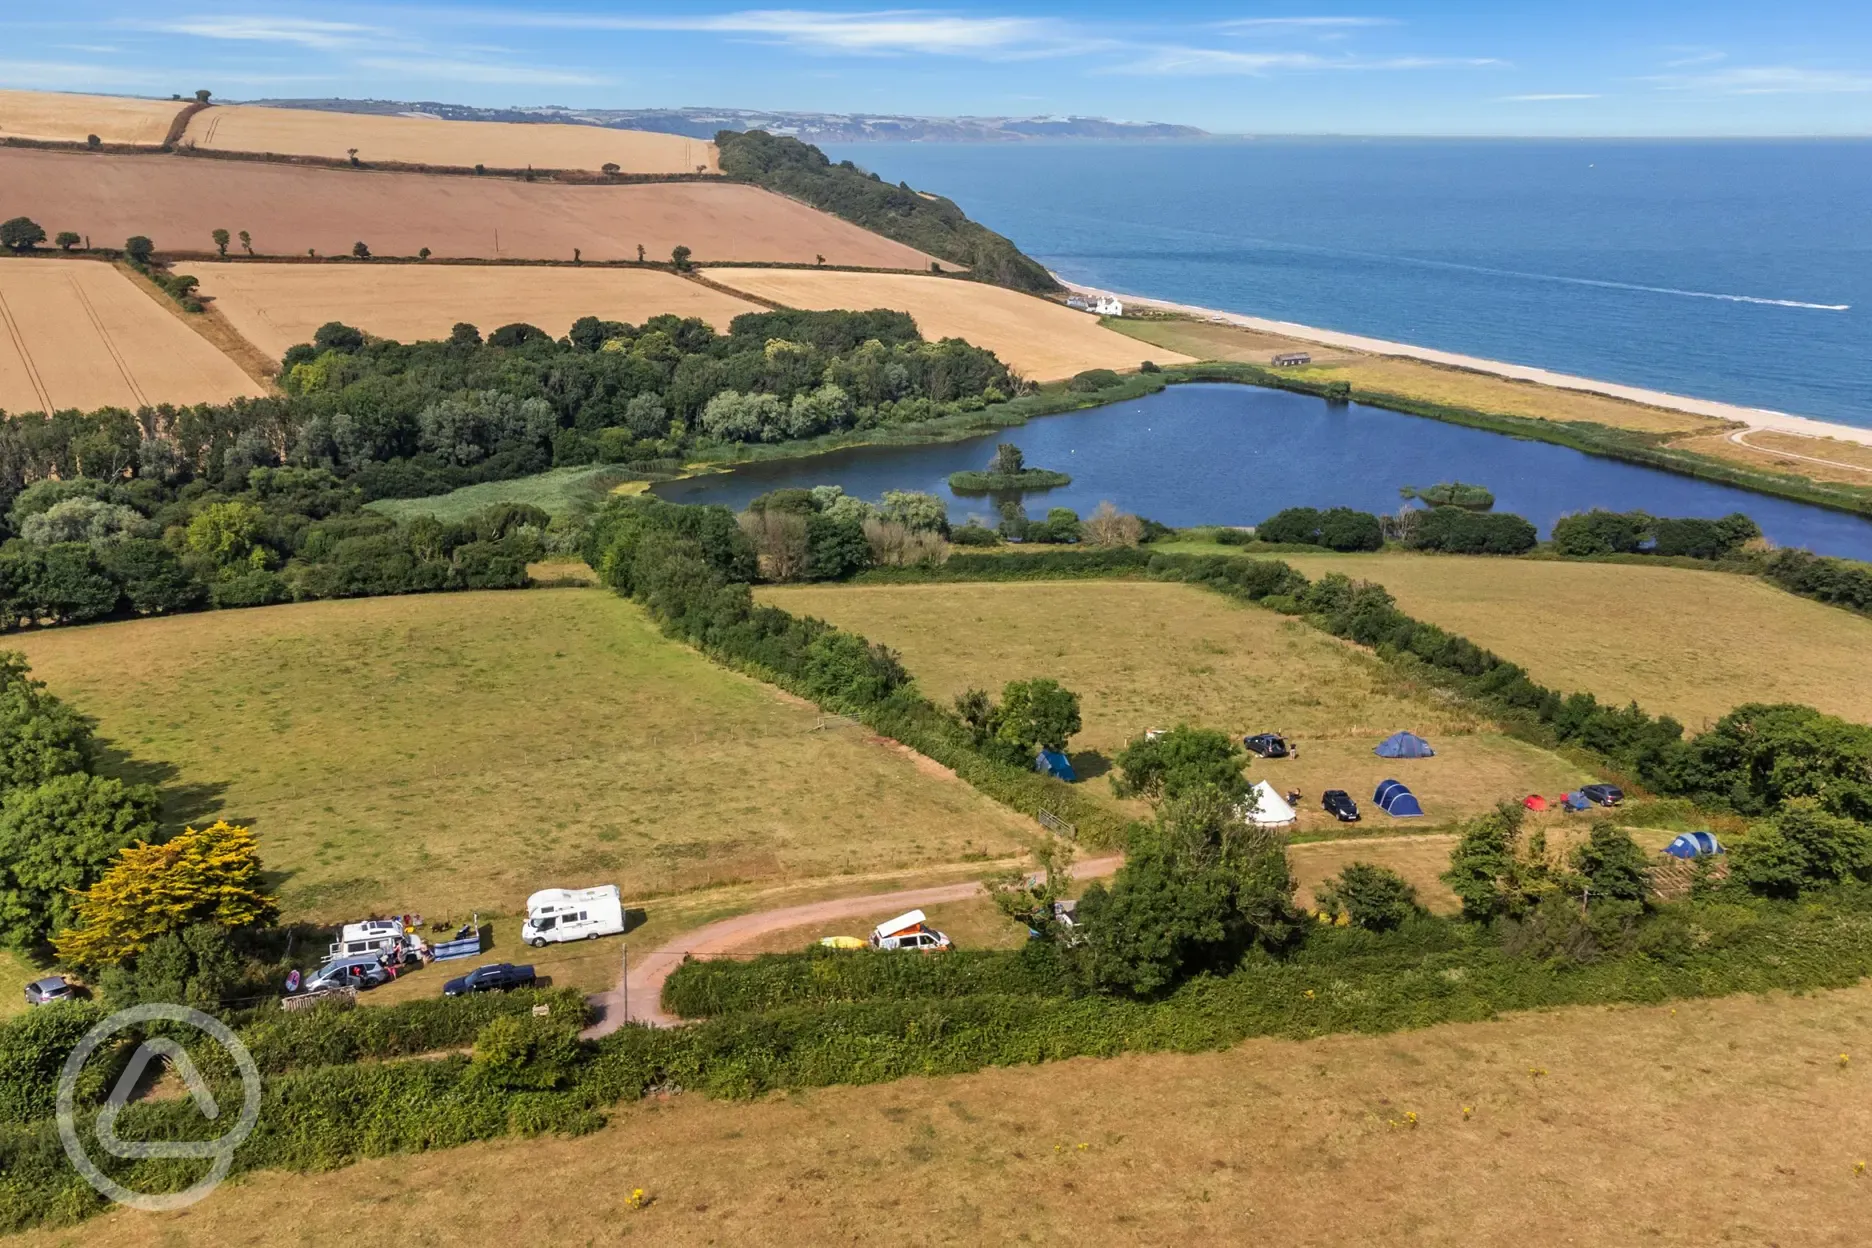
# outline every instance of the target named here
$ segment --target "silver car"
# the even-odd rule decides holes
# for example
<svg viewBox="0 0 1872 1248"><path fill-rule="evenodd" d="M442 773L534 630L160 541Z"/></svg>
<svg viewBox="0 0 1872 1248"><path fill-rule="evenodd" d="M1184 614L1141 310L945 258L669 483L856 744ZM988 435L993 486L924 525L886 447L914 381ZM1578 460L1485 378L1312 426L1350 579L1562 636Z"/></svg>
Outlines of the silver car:
<svg viewBox="0 0 1872 1248"><path fill-rule="evenodd" d="M25 989L25 1001L30 1006L38 1006L63 1001L77 1000L77 987L62 976L51 976L26 984Z"/></svg>

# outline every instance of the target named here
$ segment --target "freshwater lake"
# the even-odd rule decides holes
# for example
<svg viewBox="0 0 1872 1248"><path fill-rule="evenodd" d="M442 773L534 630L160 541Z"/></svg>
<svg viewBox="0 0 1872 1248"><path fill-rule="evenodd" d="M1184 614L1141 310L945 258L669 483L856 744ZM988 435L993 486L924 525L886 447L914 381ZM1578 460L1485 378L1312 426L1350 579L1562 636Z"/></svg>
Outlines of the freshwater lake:
<svg viewBox="0 0 1872 1248"><path fill-rule="evenodd" d="M1546 535L1560 516L1597 507L1678 517L1718 517L1738 510L1753 517L1773 543L1872 561L1872 521L1536 442L1355 404L1335 405L1310 396L1242 385L1186 383L1136 401L1033 420L1028 425L960 442L924 446L855 448L812 457L745 465L728 472L654 486L655 494L673 502L722 504L738 509L767 490L832 484L872 501L888 490L917 490L947 499L953 523L976 515L992 525L996 508L988 498L953 495L946 478L958 470L984 468L999 441L1020 446L1030 466L1069 472L1072 485L1024 496L1029 515L1041 519L1048 507L1066 506L1086 516L1101 500L1171 526L1256 524L1282 508L1346 506L1384 514L1400 508L1399 487L1458 480L1485 485L1497 495L1496 509L1526 516Z"/></svg>

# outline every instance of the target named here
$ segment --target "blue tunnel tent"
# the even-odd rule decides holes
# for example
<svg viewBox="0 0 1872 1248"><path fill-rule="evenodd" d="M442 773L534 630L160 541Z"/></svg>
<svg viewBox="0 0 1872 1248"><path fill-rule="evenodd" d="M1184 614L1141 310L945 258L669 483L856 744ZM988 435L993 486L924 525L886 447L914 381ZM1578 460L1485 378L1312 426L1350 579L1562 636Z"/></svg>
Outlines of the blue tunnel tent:
<svg viewBox="0 0 1872 1248"><path fill-rule="evenodd" d="M1665 853L1681 859L1689 859L1726 852L1714 834L1708 831L1698 831L1678 835L1666 846Z"/></svg>
<svg viewBox="0 0 1872 1248"><path fill-rule="evenodd" d="M1391 736L1374 748L1374 752L1378 757L1396 759L1411 759L1433 757L1435 752L1426 740L1412 733L1401 731Z"/></svg>
<svg viewBox="0 0 1872 1248"><path fill-rule="evenodd" d="M1373 798L1374 803L1387 814L1396 817L1422 817L1424 813L1418 801L1407 787L1395 779L1386 779L1378 785Z"/></svg>
<svg viewBox="0 0 1872 1248"><path fill-rule="evenodd" d="M1042 749L1037 756L1034 769L1041 774L1050 776L1069 783L1077 781L1077 776L1066 754L1062 752Z"/></svg>

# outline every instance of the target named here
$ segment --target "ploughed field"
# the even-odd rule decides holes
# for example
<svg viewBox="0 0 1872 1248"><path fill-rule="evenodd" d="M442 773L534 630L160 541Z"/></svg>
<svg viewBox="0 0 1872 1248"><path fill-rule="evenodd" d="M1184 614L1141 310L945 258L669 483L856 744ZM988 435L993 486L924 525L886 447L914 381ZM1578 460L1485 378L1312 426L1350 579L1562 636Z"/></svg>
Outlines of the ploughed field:
<svg viewBox="0 0 1872 1248"><path fill-rule="evenodd" d="M387 162L466 168L520 169L597 171L612 163L624 174L689 174L718 172L717 153L712 142L676 135L569 124L480 122L249 106L214 106L192 116L180 144L209 150L270 153L348 159L353 149L364 164Z"/></svg>
<svg viewBox="0 0 1872 1248"><path fill-rule="evenodd" d="M529 266L387 266L197 263L186 267L203 282L202 292L243 336L276 361L291 345L310 341L319 325L340 320L376 335L405 342L447 337L454 323L471 322L485 333L506 324L525 321L560 337L582 315L639 324L660 313L699 317L723 333L733 317L762 307L663 271Z"/></svg>
<svg viewBox="0 0 1872 1248"><path fill-rule="evenodd" d="M151 404L219 402L263 392L239 366L110 265L98 261L9 258L0 261L0 410L16 413L111 406L132 409Z"/></svg>
<svg viewBox="0 0 1872 1248"><path fill-rule="evenodd" d="M926 340L957 337L993 351L1021 376L1040 381L1059 380L1091 368L1134 369L1147 357L1162 363L1186 362L1189 357L1170 351L1151 349L1101 326L1095 317L1034 296L975 282L918 275L751 269L713 272L708 276L728 287L791 307L814 310L889 308L911 314Z"/></svg>
<svg viewBox="0 0 1872 1248"><path fill-rule="evenodd" d="M1241 736L1278 731L1300 744L1299 758L1249 761L1248 777L1302 792L1301 831L1324 831L1341 826L1317 808L1322 790L1342 787L1359 802L1370 832L1394 826L1368 799L1382 778L1397 777L1420 798L1430 825L1486 810L1503 798L1558 793L1592 779L1579 767L1547 751L1504 737L1484 720L1399 681L1378 659L1300 623L1190 586L1144 582L1090 581L831 587L768 587L758 597L800 615L818 616L897 650L925 693L943 703L972 685L997 695L1007 680L1050 676L1081 696L1083 730L1069 746L1086 792L1115 802L1102 771L1127 741L1149 729L1185 723ZM1416 731L1433 741L1436 758L1384 761L1370 749L1399 728ZM1413 820L1395 824L1403 832L1421 825Z"/></svg>
<svg viewBox="0 0 1872 1248"><path fill-rule="evenodd" d="M419 912L429 917L516 912L538 887L616 882L631 900L687 888L889 870L1018 852L1030 826L954 779L932 774L855 730L817 731L818 713L661 636L634 605L595 589L443 594L302 604L52 630L13 639L51 689L99 720L99 734L131 759L113 768L138 778L173 764L171 820L223 817L253 826L289 919L341 920L368 913Z"/></svg>
<svg viewBox="0 0 1872 1248"><path fill-rule="evenodd" d="M130 235L147 235L162 252L214 253L211 230L248 231L257 254L279 256L348 255L359 240L380 256L414 256L426 246L438 257L572 261L575 247L587 261L637 260L640 243L651 260L667 261L675 245L689 246L696 261L813 263L820 254L832 265L927 269L930 257L789 199L748 185L716 181L607 186L339 169L155 155L97 155L0 148L0 185L7 188L7 213L28 215L51 233L67 229L90 235L98 245L118 246Z"/></svg>
<svg viewBox="0 0 1872 1248"><path fill-rule="evenodd" d="M816 1089L740 1103L686 1094L619 1107L604 1130L577 1138L546 1136L365 1161L333 1175L247 1175L179 1214L108 1213L73 1229L29 1233L22 1244L144 1245L174 1241L209 1248L300 1243L353 1242L364 1225L374 1240L419 1246L485 1242L641 1242L661 1244L1004 1243L1012 1226L1036 1243L1495 1243L1599 1245L1846 1244L1860 1240L1872 1106L1860 1052L1872 1028L1872 985L1794 997L1741 995L1660 1006L1569 1009L1385 1035L1252 1040L1220 1053L1134 1055L1000 1068L962 1076ZM525 1173L526 1199L515 1199L515 1174Z"/></svg>
<svg viewBox="0 0 1872 1248"><path fill-rule="evenodd" d="M1635 699L1651 713L1669 713L1694 731L1744 702L1798 702L1859 722L1872 722L1872 620L1795 596L1754 578L1695 569L1387 553L1374 555L1281 555L1311 578L1334 571L1383 584L1407 612L1463 635L1526 667L1536 680L1564 692L1587 691L1616 704Z"/></svg>
<svg viewBox="0 0 1872 1248"><path fill-rule="evenodd" d="M185 104L180 101L0 89L0 139L15 137L43 141L84 142L95 133L103 143L161 145Z"/></svg>

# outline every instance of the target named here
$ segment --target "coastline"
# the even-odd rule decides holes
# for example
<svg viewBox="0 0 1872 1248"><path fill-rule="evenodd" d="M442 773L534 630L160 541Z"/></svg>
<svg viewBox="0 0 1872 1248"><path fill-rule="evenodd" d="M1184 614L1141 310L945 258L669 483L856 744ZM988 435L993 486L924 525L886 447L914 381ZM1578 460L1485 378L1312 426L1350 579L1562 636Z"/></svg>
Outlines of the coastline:
<svg viewBox="0 0 1872 1248"><path fill-rule="evenodd" d="M1830 438L1872 447L1872 429L1820 420L1762 408L1755 408L1559 373L1552 370L1494 360L1167 300L1106 290L1077 283L1055 274L1056 279L1070 291L1095 297L1115 297L1128 304L1177 313L1247 329L1375 355L1395 356L1559 388L1593 393L1633 403L1731 422L1740 426L1736 438L1751 432L1775 432L1820 439Z"/></svg>

